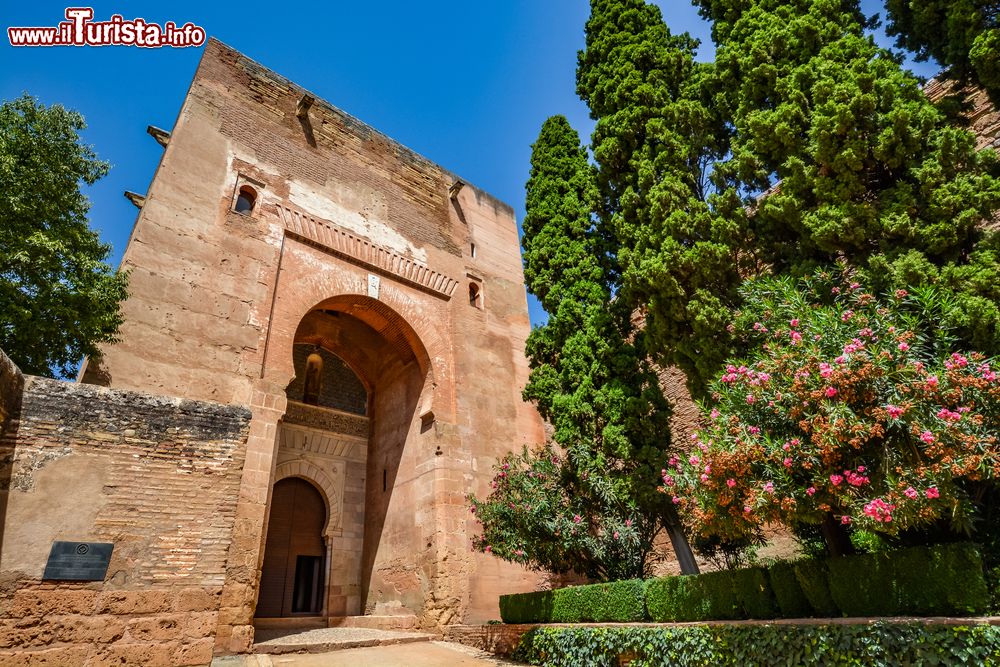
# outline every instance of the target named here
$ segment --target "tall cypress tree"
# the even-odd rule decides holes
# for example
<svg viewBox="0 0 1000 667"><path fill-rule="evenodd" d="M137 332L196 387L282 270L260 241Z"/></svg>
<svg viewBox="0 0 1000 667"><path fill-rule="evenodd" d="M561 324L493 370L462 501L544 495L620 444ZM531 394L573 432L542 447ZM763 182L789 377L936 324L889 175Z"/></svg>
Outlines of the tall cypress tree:
<svg viewBox="0 0 1000 667"><path fill-rule="evenodd" d="M716 66L723 93L717 98L734 128L730 154L717 171L728 184L741 190L751 208L750 227L768 271L800 273L842 258L871 276L879 290L934 283L946 289L959 305L950 315L967 345L991 354L1000 352L1000 300L997 237L983 225L1000 206L1000 182L996 155L991 151L977 152L972 134L956 126L922 93L919 83L892 55L876 46L866 29L871 27L855 0L700 0L703 15L711 20L717 49ZM780 182L780 187L754 202L758 193Z"/></svg>
<svg viewBox="0 0 1000 667"><path fill-rule="evenodd" d="M633 326L630 305L615 296L616 259L593 212L597 198L593 169L576 133L563 116L547 119L533 148L523 240L526 284L550 315L547 323L531 331L526 348L532 371L523 396L535 402L541 415L553 425L553 439L561 452L558 472L563 499L512 497L512 488L538 492L538 485L507 482L512 475L552 475L550 467L537 465L530 457L506 460L496 497L510 506L560 506L553 512L551 540L567 542L565 557L577 559L574 569L598 576L619 577L647 575L654 537L665 527L686 573L698 571L672 503L656 491L655 482L670 444L669 409L648 358L645 334ZM526 547L513 550L529 557L541 531L536 521L522 518L523 527L508 527L509 511L478 502L475 509L486 527L483 534L507 541L523 539ZM590 535L589 552L580 556L579 535ZM560 513L574 517L579 527L558 518ZM535 455L548 458L553 454L546 448ZM546 557L552 559L552 544L545 544ZM493 553L506 554L494 546Z"/></svg>
<svg viewBox="0 0 1000 667"><path fill-rule="evenodd" d="M741 263L747 260L738 250L746 245L741 204L733 191L725 191L713 177L713 163L728 151L728 130L711 102L718 89L713 65L693 62L698 43L687 34L671 35L657 7L638 0L593 0L586 28L586 47L578 56L577 89L596 122L592 141L601 196L599 211L614 236L622 272L622 297L641 309L646 318L646 332L656 344L657 360L682 367L698 388L698 378L711 374L730 350L727 330ZM719 216L715 208L732 213L730 217Z"/></svg>

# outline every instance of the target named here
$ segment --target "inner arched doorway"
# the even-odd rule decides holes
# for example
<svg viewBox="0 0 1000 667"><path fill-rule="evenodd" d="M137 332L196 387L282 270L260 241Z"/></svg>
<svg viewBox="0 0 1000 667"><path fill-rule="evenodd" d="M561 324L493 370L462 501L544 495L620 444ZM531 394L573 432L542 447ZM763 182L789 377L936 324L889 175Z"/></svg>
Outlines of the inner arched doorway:
<svg viewBox="0 0 1000 667"><path fill-rule="evenodd" d="M321 493L310 483L302 478L292 477L277 482L273 488L257 613L262 618L286 617L300 615L316 615L322 613L326 549L323 531L327 518L326 502Z"/></svg>
<svg viewBox="0 0 1000 667"><path fill-rule="evenodd" d="M405 615L419 613L425 595L413 555L427 542L415 520L414 499L423 472L416 467L416 460L429 452L415 450L417 440L426 429L429 400L420 401L429 385L430 358L416 334L403 318L374 298L342 295L319 303L303 316L283 353L290 359L293 373L286 389L287 407L277 429L276 461L264 565L271 560L271 525L280 509L274 507L277 484L290 475L313 481L327 501L327 519L321 535L325 541L324 599L315 615L342 617L365 613ZM275 613L262 580L256 617ZM399 572L407 579L399 584Z"/></svg>

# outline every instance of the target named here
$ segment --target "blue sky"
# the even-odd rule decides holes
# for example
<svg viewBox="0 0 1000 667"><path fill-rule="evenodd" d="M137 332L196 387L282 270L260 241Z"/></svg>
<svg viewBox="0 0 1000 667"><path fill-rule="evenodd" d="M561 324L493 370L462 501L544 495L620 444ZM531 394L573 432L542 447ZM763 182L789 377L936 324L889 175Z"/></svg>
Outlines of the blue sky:
<svg viewBox="0 0 1000 667"><path fill-rule="evenodd" d="M589 4L583 0L487 0L466 3L426 1L334 2L311 3L102 2L92 3L97 21L116 13L157 23L191 21L219 39L514 206L521 220L530 148L545 117L563 113L586 139L592 127L585 107L575 95L575 66ZM112 167L110 175L86 191L92 201L91 222L114 248L112 261L117 266L137 213L122 194L126 189L145 193L162 150L145 132L147 124L171 129L196 67L202 49L110 47L10 48L4 31L0 44L0 99L10 99L28 91L46 104L59 103L82 112L90 125L83 136ZM65 4L3 0L2 26L53 26L63 19ZM658 2L673 32L688 31L703 41L700 59L713 57L708 28L686 0ZM544 322L544 312L529 298L532 323ZM869 14L881 10L878 0L865 0L862 5ZM916 66L918 74L933 75L934 65Z"/></svg>

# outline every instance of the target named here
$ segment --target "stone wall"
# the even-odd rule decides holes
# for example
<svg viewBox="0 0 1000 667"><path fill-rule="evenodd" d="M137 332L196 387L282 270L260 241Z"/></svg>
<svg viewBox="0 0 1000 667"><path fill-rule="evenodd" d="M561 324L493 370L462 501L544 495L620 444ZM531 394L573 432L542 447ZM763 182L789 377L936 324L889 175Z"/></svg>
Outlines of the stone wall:
<svg viewBox="0 0 1000 667"><path fill-rule="evenodd" d="M8 422L17 411L19 404L24 381L22 374L15 364L0 349L0 435L2 435ZM0 525L0 535L2 535L2 525Z"/></svg>
<svg viewBox="0 0 1000 667"><path fill-rule="evenodd" d="M20 408L0 441L0 459L6 472L0 492L4 531L0 551L0 665L81 665L86 664L201 665L211 660L221 592L227 569L227 551L233 526L250 413L244 408L66 383L27 376ZM58 540L114 543L114 549L105 580L97 582L43 581L42 577L51 544Z"/></svg>

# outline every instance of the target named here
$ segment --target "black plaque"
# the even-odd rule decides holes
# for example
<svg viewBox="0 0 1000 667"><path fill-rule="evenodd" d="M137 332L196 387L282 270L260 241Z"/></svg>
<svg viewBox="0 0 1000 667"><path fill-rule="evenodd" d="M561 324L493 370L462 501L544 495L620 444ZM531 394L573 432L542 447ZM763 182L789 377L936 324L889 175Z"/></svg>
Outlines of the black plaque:
<svg viewBox="0 0 1000 667"><path fill-rule="evenodd" d="M113 543L98 543L55 541L52 546L43 576L44 580L104 581L113 550Z"/></svg>

